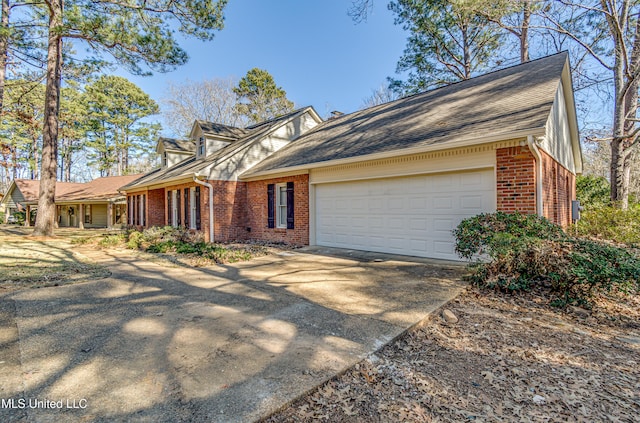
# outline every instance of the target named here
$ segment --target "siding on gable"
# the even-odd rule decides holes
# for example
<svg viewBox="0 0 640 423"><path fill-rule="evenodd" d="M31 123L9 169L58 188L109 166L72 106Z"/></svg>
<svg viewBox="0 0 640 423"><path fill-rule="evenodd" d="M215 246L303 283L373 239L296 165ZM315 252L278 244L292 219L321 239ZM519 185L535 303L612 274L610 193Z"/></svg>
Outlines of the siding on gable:
<svg viewBox="0 0 640 423"><path fill-rule="evenodd" d="M569 126L569 121L562 83L559 83L558 89L555 96L553 106L546 124L546 134L540 146L545 151L565 168L574 174L576 173L576 168L573 153L573 149Z"/></svg>
<svg viewBox="0 0 640 423"><path fill-rule="evenodd" d="M298 137L318 124L308 113L304 113L278 129L271 134L254 143L240 152L236 153L222 164L215 167L210 167L207 171L209 180L219 180L236 181L239 175L254 166Z"/></svg>

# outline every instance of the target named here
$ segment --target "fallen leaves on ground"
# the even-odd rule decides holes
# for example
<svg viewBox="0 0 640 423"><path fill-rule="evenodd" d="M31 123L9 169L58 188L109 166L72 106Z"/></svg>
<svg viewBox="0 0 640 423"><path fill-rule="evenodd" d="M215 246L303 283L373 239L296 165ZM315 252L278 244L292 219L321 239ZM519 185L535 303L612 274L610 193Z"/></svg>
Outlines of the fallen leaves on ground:
<svg viewBox="0 0 640 423"><path fill-rule="evenodd" d="M592 311L575 308L560 310L549 307L545 299L531 295L525 297L507 296L495 292L470 289L445 307L458 318L458 323L447 323L442 317L442 310L420 327L411 330L392 343L269 418L265 422L327 421L332 422L418 421L425 422L508 422L515 421L582 422L605 421L634 422L640 413L640 297L611 296L598 298Z"/></svg>

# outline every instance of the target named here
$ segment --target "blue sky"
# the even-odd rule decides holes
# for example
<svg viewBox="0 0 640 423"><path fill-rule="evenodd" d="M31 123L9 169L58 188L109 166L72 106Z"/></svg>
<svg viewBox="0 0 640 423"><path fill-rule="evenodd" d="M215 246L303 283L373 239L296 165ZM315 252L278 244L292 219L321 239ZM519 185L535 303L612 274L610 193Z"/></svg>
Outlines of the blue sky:
<svg viewBox="0 0 640 423"><path fill-rule="evenodd" d="M351 2L343 0L306 1L294 0L266 1L262 0L230 0L226 10L225 28L209 43L186 38L180 45L190 54L189 63L170 73L139 77L120 71L116 73L128 78L160 103L165 94L168 81L179 82L189 79L195 81L205 79L233 77L240 78L253 67L265 69L273 75L276 83L286 91L288 98L298 106L312 105L324 118L333 110L349 112L359 109L364 98L386 81L386 77L394 75L396 63L405 47L406 34L401 27L393 24L393 15L386 9L386 2L376 2L373 13L366 22L355 24L347 14Z"/></svg>

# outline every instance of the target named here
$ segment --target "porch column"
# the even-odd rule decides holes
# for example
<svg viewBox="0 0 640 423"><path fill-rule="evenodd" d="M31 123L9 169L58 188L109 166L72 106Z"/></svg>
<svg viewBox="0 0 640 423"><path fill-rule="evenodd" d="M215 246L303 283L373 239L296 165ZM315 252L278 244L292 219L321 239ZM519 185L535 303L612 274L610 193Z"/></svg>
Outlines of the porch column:
<svg viewBox="0 0 640 423"><path fill-rule="evenodd" d="M30 222L31 206L27 204L26 209L25 221L24 225L27 227L31 227Z"/></svg>
<svg viewBox="0 0 640 423"><path fill-rule="evenodd" d="M107 207L107 228L110 229L113 227L113 204L112 202L108 202Z"/></svg>
<svg viewBox="0 0 640 423"><path fill-rule="evenodd" d="M80 229L84 229L84 204L80 203L78 209L79 207L78 218L78 228Z"/></svg>

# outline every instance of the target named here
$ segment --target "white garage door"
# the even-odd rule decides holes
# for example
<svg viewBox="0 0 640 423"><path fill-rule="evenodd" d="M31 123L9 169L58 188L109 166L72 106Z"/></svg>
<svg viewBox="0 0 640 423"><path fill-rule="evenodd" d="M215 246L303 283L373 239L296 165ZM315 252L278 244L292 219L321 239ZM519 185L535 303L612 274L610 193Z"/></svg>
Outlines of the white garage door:
<svg viewBox="0 0 640 423"><path fill-rule="evenodd" d="M495 186L493 169L475 171L337 183L318 184L315 188L316 245L436 258L460 260L454 252L454 240L451 232L461 220L479 213L495 211Z"/></svg>

